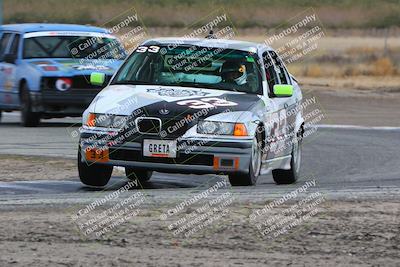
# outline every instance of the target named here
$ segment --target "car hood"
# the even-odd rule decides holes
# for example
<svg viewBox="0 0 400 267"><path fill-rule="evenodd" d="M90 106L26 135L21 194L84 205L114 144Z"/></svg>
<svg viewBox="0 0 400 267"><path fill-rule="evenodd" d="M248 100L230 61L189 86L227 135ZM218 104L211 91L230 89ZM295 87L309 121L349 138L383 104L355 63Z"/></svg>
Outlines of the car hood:
<svg viewBox="0 0 400 267"><path fill-rule="evenodd" d="M108 114L130 115L135 113L139 110L147 116L177 118L195 114L203 118L224 112L247 111L260 100L259 96L245 93L221 90L204 89L185 87L176 87L137 85L111 85L102 90L93 101L88 111L97 113Z"/></svg>
<svg viewBox="0 0 400 267"><path fill-rule="evenodd" d="M30 59L25 61L30 64L41 72L45 75L54 75L58 76L60 74L72 76L77 75L88 75L95 71L104 73L111 76L123 61L117 60L95 60L93 61L77 59ZM56 67L58 70L46 70L46 67Z"/></svg>

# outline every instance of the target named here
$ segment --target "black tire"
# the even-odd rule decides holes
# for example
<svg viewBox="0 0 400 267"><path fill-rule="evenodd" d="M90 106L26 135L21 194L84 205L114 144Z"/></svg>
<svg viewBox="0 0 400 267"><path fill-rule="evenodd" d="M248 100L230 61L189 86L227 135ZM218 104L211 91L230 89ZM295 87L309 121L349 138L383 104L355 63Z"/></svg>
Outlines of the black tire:
<svg viewBox="0 0 400 267"><path fill-rule="evenodd" d="M32 103L29 92L29 88L28 88L26 83L24 83L21 89L21 122L22 126L27 127L36 127L40 122L40 113L38 113L32 112Z"/></svg>
<svg viewBox="0 0 400 267"><path fill-rule="evenodd" d="M257 131L253 145L251 158L249 166L249 172L246 174L230 174L228 175L230 183L233 186L250 186L255 185L259 176L262 162L261 163L262 157L262 150L261 146L262 136L260 131ZM255 169L253 162L254 159L256 159L259 165ZM255 157L255 152L258 153L258 158ZM254 151L255 148L258 151Z"/></svg>
<svg viewBox="0 0 400 267"><path fill-rule="evenodd" d="M0 110L0 121L1 123L2 115L2 110Z"/></svg>
<svg viewBox="0 0 400 267"><path fill-rule="evenodd" d="M132 180L133 181L137 179L140 183L149 181L153 173L153 171L142 170L138 170L130 167L125 167L125 173L128 179Z"/></svg>
<svg viewBox="0 0 400 267"><path fill-rule="evenodd" d="M83 184L91 186L96 186L98 187L105 186L108 182L110 180L113 169L113 166L110 166L93 163L87 164L89 163L83 162L82 163L82 158L80 149L79 148L78 155L78 170L80 179Z"/></svg>
<svg viewBox="0 0 400 267"><path fill-rule="evenodd" d="M300 175L301 157L301 142L302 138L300 134L297 139L295 144L293 144L291 155L290 169L289 170L285 170L281 169L272 170L272 175L274 180L276 184L291 184L295 183L298 179Z"/></svg>

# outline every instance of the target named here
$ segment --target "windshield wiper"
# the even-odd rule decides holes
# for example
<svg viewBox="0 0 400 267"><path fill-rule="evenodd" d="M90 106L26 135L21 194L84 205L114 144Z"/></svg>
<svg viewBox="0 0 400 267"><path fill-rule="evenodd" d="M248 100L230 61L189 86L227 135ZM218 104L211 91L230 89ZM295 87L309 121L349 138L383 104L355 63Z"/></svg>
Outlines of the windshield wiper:
<svg viewBox="0 0 400 267"><path fill-rule="evenodd" d="M167 86L174 86L191 87L198 88L215 89L220 89L222 88L214 87L207 86L207 84L196 83L192 82L178 82L176 83L169 83L164 85Z"/></svg>
<svg viewBox="0 0 400 267"><path fill-rule="evenodd" d="M152 83L152 82L140 81L130 81L126 80L124 81L125 80L121 81L112 82L111 85L122 85L126 84L131 85L157 85L159 84Z"/></svg>

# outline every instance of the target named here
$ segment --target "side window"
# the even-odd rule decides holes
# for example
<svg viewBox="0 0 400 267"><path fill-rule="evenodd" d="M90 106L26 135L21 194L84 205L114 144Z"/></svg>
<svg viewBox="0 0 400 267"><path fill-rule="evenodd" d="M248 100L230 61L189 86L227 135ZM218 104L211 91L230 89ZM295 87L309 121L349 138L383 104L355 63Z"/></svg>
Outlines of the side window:
<svg viewBox="0 0 400 267"><path fill-rule="evenodd" d="M18 55L18 50L20 38L20 36L21 35L17 34L15 35L10 48L10 52L9 53L14 55L16 59Z"/></svg>
<svg viewBox="0 0 400 267"><path fill-rule="evenodd" d="M12 35L11 33L4 33L0 41L0 59L2 60L5 54L10 40Z"/></svg>
<svg viewBox="0 0 400 267"><path fill-rule="evenodd" d="M276 70L280 79L281 84L291 84L286 68L285 68L283 63L276 53L273 51L269 51L270 54L275 64L277 69Z"/></svg>
<svg viewBox="0 0 400 267"><path fill-rule="evenodd" d="M273 88L273 87L275 84L279 84L279 80L277 74L275 70L274 64L270 56L266 51L263 55L264 67L266 75L267 82L271 93Z"/></svg>

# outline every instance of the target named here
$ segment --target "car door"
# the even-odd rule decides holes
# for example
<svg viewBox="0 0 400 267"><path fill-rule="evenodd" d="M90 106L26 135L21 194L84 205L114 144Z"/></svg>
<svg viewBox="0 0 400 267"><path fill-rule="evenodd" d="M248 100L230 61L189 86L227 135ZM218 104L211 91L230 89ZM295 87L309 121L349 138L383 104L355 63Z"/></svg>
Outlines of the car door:
<svg viewBox="0 0 400 267"><path fill-rule="evenodd" d="M18 88L16 77L16 61L17 59L20 40L20 35L13 33L6 32L2 34L0 42L0 104L3 109L8 108L15 108L18 103ZM6 62L8 58L15 58L15 62Z"/></svg>
<svg viewBox="0 0 400 267"><path fill-rule="evenodd" d="M266 81L268 86L268 91L267 93L270 100L270 113L265 124L268 132L267 145L268 143L267 159L271 159L284 156L290 154L291 147L288 147L287 142L287 137L290 131L289 126L290 122L287 116L287 111L290 105L289 97L276 97L273 92L274 85L279 84L291 84L290 76L284 66L283 63L274 51L265 51L262 56L264 61L264 69L266 77Z"/></svg>

